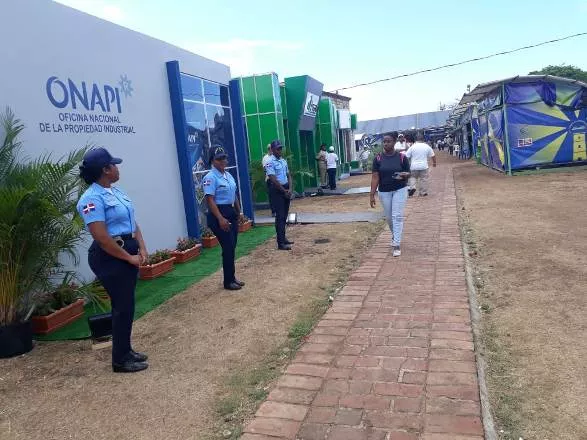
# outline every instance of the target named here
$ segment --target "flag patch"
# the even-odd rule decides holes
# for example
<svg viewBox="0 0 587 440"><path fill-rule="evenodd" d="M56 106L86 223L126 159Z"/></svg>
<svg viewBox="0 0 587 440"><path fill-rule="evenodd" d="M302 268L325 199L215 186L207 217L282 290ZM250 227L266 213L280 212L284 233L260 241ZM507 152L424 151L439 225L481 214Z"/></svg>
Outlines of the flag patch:
<svg viewBox="0 0 587 440"><path fill-rule="evenodd" d="M88 214L96 209L94 204L92 203L88 203L90 204L85 205L82 210L83 214Z"/></svg>
<svg viewBox="0 0 587 440"><path fill-rule="evenodd" d="M204 179L203 185L206 186L210 186L212 184L212 180L210 179L206 179L205 181Z"/></svg>

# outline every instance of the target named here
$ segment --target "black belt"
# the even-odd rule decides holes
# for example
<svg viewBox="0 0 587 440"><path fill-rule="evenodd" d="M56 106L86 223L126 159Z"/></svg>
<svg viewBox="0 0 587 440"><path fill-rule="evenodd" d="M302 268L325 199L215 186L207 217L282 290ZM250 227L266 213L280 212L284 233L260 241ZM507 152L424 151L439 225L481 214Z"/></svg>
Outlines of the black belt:
<svg viewBox="0 0 587 440"><path fill-rule="evenodd" d="M134 233L130 233L132 234L123 234L116 236L112 237L116 240L118 239L127 240L135 239L136 237Z"/></svg>

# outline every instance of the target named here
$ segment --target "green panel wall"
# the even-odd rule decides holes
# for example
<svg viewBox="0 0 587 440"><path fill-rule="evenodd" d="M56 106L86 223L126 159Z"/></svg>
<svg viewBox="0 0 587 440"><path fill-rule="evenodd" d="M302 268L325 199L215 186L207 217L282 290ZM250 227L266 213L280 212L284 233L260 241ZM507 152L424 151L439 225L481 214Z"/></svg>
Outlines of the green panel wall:
<svg viewBox="0 0 587 440"><path fill-rule="evenodd" d="M249 153L249 160L258 166L266 152L266 145L277 138L284 142L285 138L283 121L281 96L278 78L275 73L266 74L240 78L241 90L243 101L245 127L247 134ZM254 197L257 202L266 201L268 196L263 188L255 192Z"/></svg>
<svg viewBox="0 0 587 440"><path fill-rule="evenodd" d="M292 161L295 162L291 164L294 170L304 167L302 160L301 151L302 146L300 137L299 124L298 118L305 98L307 76L299 76L285 79L285 94L287 106L288 122L288 131L289 151L286 151L286 154L291 152L293 156ZM305 179L298 175L294 177L294 184L296 192L302 192L306 185Z"/></svg>

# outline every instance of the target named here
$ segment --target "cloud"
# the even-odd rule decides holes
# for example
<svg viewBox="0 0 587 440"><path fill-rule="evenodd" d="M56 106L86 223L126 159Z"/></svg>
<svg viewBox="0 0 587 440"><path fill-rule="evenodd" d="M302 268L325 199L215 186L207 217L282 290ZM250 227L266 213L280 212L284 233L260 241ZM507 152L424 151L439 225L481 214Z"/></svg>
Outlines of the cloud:
<svg viewBox="0 0 587 440"><path fill-rule="evenodd" d="M127 17L123 10L118 6L105 1L75 0L54 0L54 1L92 15L117 24L124 24Z"/></svg>
<svg viewBox="0 0 587 440"><path fill-rule="evenodd" d="M186 49L198 54L227 65L231 68L231 72L233 76L248 75L261 72L267 70L264 66L267 61L277 52L287 52L298 51L303 48L303 44L291 41L267 40L239 39L231 39L226 41L201 43L192 43L184 45Z"/></svg>

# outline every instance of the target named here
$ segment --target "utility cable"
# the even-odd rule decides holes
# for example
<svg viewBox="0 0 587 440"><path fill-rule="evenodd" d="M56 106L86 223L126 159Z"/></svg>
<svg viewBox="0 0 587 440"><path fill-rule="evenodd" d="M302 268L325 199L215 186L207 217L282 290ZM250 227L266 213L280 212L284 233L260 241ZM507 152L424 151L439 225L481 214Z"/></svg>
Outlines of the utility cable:
<svg viewBox="0 0 587 440"><path fill-rule="evenodd" d="M339 91L346 90L379 83L426 73L470 63L517 52L534 48L541 46L587 35L587 32L582 32L563 37L534 44L521 47L514 49L491 54L486 56L478 57L457 62L426 69L377 80L353 85L337 89L331 93L338 93Z"/></svg>

